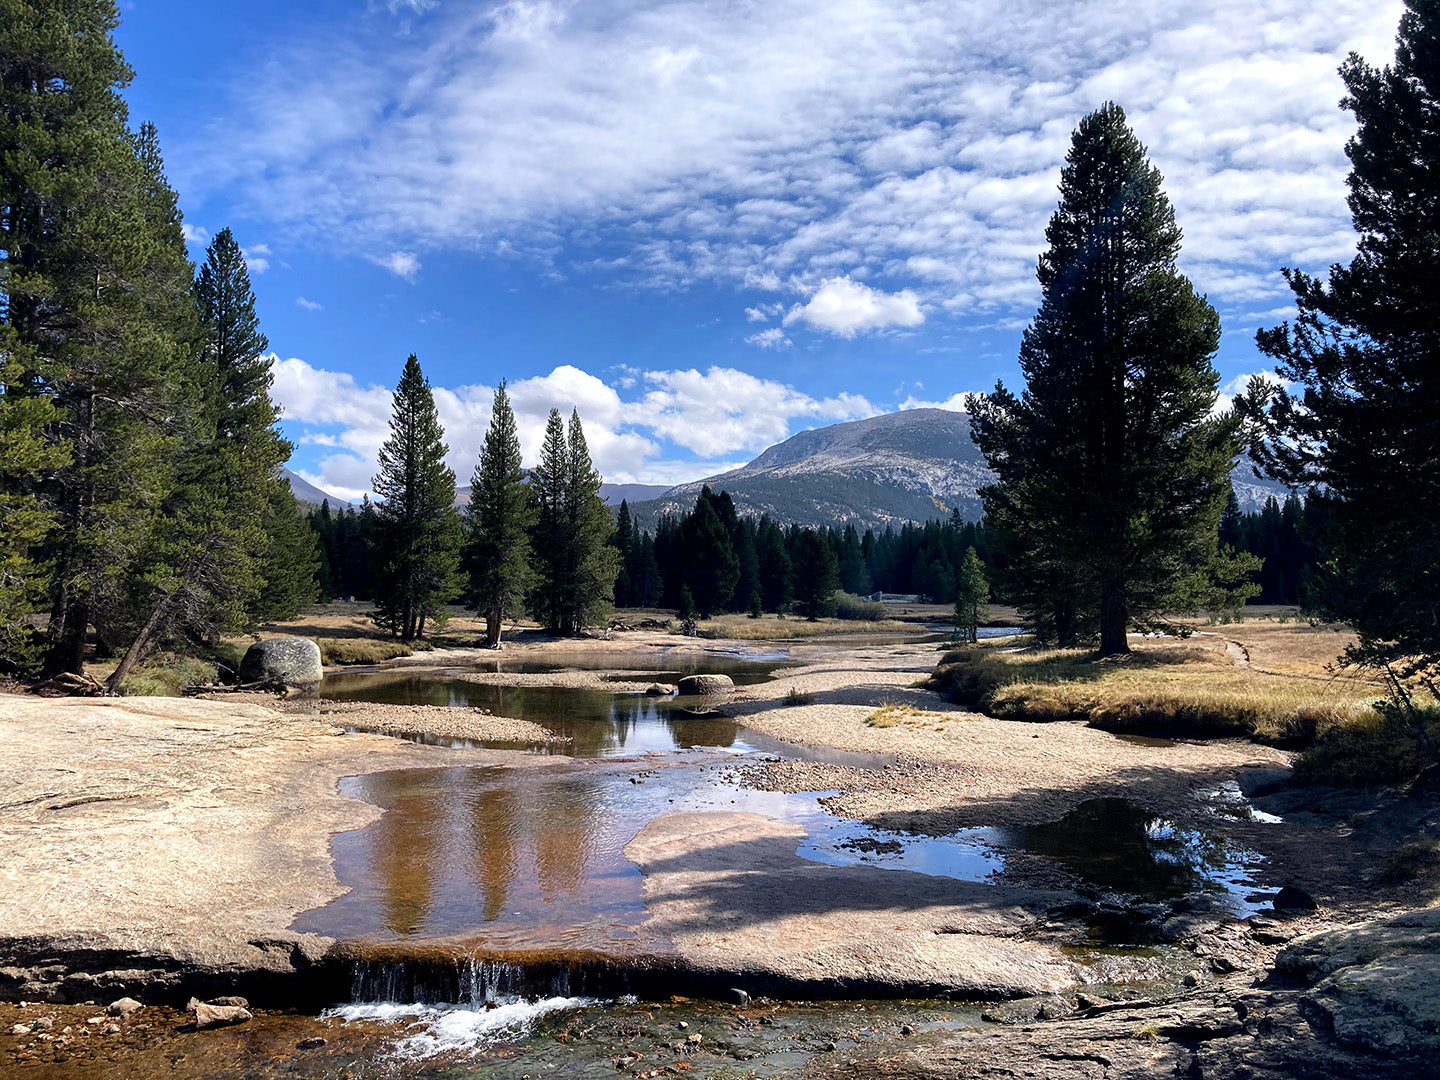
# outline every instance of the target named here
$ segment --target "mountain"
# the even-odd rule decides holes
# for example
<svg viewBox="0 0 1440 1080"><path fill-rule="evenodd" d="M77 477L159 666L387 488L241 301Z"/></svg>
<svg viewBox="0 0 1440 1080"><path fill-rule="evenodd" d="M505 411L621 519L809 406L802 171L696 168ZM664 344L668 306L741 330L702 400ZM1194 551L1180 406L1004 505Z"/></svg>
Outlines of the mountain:
<svg viewBox="0 0 1440 1080"><path fill-rule="evenodd" d="M351 504L328 493L311 484L289 469L281 468L281 477L288 481L292 492L297 500L319 507L322 502L328 500L332 510L342 510L348 508Z"/></svg>
<svg viewBox="0 0 1440 1080"><path fill-rule="evenodd" d="M984 510L975 491L993 477L970 435L969 417L964 413L937 409L915 409L804 431L770 448L743 468L671 489L662 496L630 507L646 528L663 514L680 515L690 510L703 484L729 492L742 515L768 514L778 521L814 525L855 525L860 532L945 517L956 507L967 520L977 520ZM1271 494L1283 499L1287 491L1282 485L1254 478L1250 465L1243 459L1234 472L1234 486L1243 510L1259 509Z"/></svg>
<svg viewBox="0 0 1440 1080"><path fill-rule="evenodd" d="M601 483L599 494L606 504L617 507L622 500L633 502L654 499L672 490L665 485L621 484ZM469 506L471 492L471 485L457 487L455 505L461 507Z"/></svg>

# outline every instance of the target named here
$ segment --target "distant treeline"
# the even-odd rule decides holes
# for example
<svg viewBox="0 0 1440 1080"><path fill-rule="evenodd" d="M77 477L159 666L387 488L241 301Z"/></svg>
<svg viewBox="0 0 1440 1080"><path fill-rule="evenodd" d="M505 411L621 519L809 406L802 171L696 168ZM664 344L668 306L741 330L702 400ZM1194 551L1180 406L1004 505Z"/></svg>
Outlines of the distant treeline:
<svg viewBox="0 0 1440 1080"><path fill-rule="evenodd" d="M967 522L954 512L949 518L859 534L854 526L814 528L739 515L730 494L704 488L689 514L661 516L654 533L641 529L625 501L620 504L611 545L620 552L621 564L615 587L616 606L680 609L686 588L699 615L756 610L782 612L827 586L857 596L885 593L922 596L943 604L953 602L966 550L974 548L995 588L995 601L1007 602L1003 579L1008 560L984 522ZM1260 590L1248 603L1301 605L1318 569L1320 536L1327 517L1324 498L1290 496L1282 503L1272 496L1261 510L1245 513L1232 498L1220 525L1220 542L1262 559L1262 567L1253 577ZM367 499L359 509L332 510L327 502L307 515L322 553L319 581L322 598L374 599L373 558L376 512ZM825 548L818 575L795 565L805 535L812 559L817 539ZM818 606L826 611L834 604L821 599Z"/></svg>

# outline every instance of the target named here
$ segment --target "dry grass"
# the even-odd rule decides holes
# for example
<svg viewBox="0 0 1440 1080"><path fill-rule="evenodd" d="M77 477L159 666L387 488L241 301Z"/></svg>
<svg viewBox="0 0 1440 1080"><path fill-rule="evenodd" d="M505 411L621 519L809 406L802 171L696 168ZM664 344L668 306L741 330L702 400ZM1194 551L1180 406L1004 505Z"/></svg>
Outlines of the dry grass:
<svg viewBox="0 0 1440 1080"><path fill-rule="evenodd" d="M887 702L875 710L864 720L867 726L884 729L893 727L924 728L933 727L938 731L943 731L947 721L966 719L965 715L940 713L923 710L913 704L907 703Z"/></svg>
<svg viewBox="0 0 1440 1080"><path fill-rule="evenodd" d="M1101 662L1079 649L961 650L947 654L931 678L931 686L957 702L1001 718L1032 720L1082 720L1107 730L1178 736L1248 736L1277 746L1307 746L1320 731L1336 726L1369 723L1376 717L1371 704L1381 692L1377 684L1354 677L1334 677L1313 656L1317 644L1308 636L1296 646L1267 631L1247 667L1226 651L1225 637L1132 641L1133 655ZM1257 669L1252 660L1256 652L1289 667L1291 671ZM1310 628L1291 626L1282 629L1295 636ZM1236 637L1249 650L1251 636ZM1334 647L1333 636L1322 648Z"/></svg>
<svg viewBox="0 0 1440 1080"><path fill-rule="evenodd" d="M322 638L316 639L321 651L323 663L327 665L369 665L400 657L412 656L414 651L410 645L391 638L365 638L347 637L343 638Z"/></svg>
<svg viewBox="0 0 1440 1080"><path fill-rule="evenodd" d="M217 681L217 667L212 663L195 658L161 654L137 666L119 686L121 696L146 696L177 697L190 687L211 685Z"/></svg>
<svg viewBox="0 0 1440 1080"><path fill-rule="evenodd" d="M916 628L913 624L888 619L871 621L850 620L833 618L810 621L798 616L782 618L771 613L755 619L743 614L725 614L697 623L700 629L718 637L742 640L780 640L842 634L877 634L914 633Z"/></svg>

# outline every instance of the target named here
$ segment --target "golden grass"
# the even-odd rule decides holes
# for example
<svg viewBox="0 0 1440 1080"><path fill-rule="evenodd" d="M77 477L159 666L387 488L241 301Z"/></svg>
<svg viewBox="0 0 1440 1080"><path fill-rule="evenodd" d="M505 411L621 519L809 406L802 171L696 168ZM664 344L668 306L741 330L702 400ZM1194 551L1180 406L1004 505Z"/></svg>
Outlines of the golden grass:
<svg viewBox="0 0 1440 1080"><path fill-rule="evenodd" d="M1277 635L1266 635L1262 654L1287 658L1295 671L1288 673L1241 666L1227 651L1224 637L1133 641L1131 656L1099 662L1084 650L1026 649L1018 651L960 650L944 655L929 684L957 702L1001 718L1032 720L1081 720L1108 730L1184 736L1249 736L1274 745L1306 746L1322 728L1370 721L1375 715L1371 704L1381 693L1377 684L1355 677L1333 677L1307 656L1313 645L1287 650Z"/></svg>
<svg viewBox="0 0 1440 1080"><path fill-rule="evenodd" d="M378 663L395 658L413 655L414 649L409 645L390 638L322 638L316 639L321 651L323 663L327 665L365 665Z"/></svg>
<svg viewBox="0 0 1440 1080"><path fill-rule="evenodd" d="M899 726L914 728L932 727L943 732L946 721L965 718L954 714L938 713L921 709L910 703L891 703L883 704L869 715L865 721L867 726L884 729Z"/></svg>
<svg viewBox="0 0 1440 1080"><path fill-rule="evenodd" d="M770 613L757 619L744 614L726 614L698 622L697 626L702 630L720 637L744 640L778 640L842 634L874 634L913 633L917 630L913 624L889 619L876 621L844 620L836 618L822 619L812 622L797 616L782 618Z"/></svg>
<svg viewBox="0 0 1440 1080"><path fill-rule="evenodd" d="M200 659L162 654L136 666L121 684L118 690L122 696L180 696L186 688L214 684L217 679L217 670L214 664Z"/></svg>

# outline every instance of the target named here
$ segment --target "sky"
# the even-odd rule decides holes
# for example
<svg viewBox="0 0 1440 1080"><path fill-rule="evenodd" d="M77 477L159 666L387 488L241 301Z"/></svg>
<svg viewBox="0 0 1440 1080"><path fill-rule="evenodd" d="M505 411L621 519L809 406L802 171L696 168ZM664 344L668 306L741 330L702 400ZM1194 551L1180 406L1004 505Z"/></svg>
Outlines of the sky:
<svg viewBox="0 0 1440 1080"><path fill-rule="evenodd" d="M1352 49L1378 65L1391 60L1400 0L988 0L515 0L466 4L460 0L122 1L117 40L137 74L127 93L133 123L155 121L196 260L216 231L229 225L246 253L296 472L342 499L369 491L396 381L412 351L432 383L460 484L472 475L497 383L506 379L530 465L550 409L579 410L595 463L609 482L674 484L726 471L799 430L909 407L959 407L964 393L1022 384L1015 356L1040 296L1034 273L1072 130L1083 115L1110 99L1121 104L1161 173L1185 238L1179 266L1220 311L1224 336L1216 364L1228 394L1267 366L1253 334L1294 314L1280 267L1320 271L1353 253L1343 146L1353 131L1336 68Z"/></svg>

